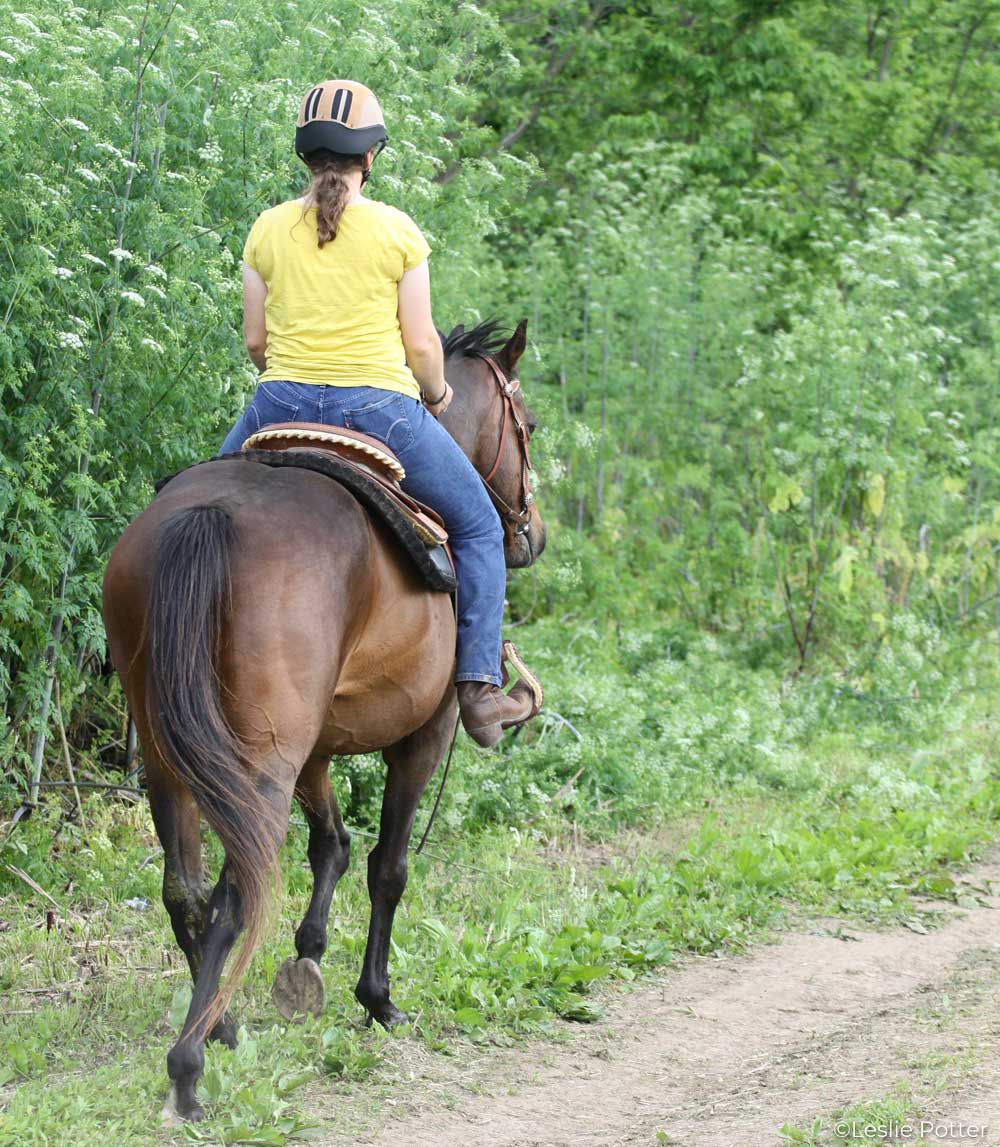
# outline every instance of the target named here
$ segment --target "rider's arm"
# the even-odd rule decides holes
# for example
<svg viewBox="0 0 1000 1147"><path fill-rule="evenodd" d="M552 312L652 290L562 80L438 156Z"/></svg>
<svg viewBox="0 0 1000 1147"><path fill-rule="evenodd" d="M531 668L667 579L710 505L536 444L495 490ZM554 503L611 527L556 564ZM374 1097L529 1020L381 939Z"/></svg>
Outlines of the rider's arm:
<svg viewBox="0 0 1000 1147"><path fill-rule="evenodd" d="M407 363L421 388L427 409L436 416L444 412L451 399L453 393L444 378L442 345L432 318L428 262L425 260L403 274L398 287L398 317Z"/></svg>
<svg viewBox="0 0 1000 1147"><path fill-rule="evenodd" d="M244 316L243 325L245 344L249 355L255 366L263 372L266 368L266 350L267 334L265 320L265 302L267 294L267 284L258 272L244 262L242 270L243 282Z"/></svg>

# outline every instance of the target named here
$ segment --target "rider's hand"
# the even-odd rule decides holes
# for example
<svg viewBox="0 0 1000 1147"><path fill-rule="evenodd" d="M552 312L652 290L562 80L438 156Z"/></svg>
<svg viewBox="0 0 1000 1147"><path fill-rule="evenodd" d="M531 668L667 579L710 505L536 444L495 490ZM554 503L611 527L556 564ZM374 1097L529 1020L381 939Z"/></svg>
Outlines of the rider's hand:
<svg viewBox="0 0 1000 1147"><path fill-rule="evenodd" d="M428 411L435 417L440 417L451 403L453 396L453 390L449 384L445 381L444 386L444 393L438 402L434 403L429 403L425 397L424 404Z"/></svg>

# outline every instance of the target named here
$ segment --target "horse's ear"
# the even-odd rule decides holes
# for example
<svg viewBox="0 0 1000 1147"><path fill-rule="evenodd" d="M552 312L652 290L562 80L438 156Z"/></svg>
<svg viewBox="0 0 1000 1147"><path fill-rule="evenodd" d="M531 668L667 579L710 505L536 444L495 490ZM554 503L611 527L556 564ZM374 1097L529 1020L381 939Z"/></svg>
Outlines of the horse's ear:
<svg viewBox="0 0 1000 1147"><path fill-rule="evenodd" d="M465 333L465 324L457 324L453 329L450 337L456 337L460 336Z"/></svg>
<svg viewBox="0 0 1000 1147"><path fill-rule="evenodd" d="M510 339L497 356L497 362L508 376L514 376L517 365L526 348L526 337L527 319L522 319Z"/></svg>

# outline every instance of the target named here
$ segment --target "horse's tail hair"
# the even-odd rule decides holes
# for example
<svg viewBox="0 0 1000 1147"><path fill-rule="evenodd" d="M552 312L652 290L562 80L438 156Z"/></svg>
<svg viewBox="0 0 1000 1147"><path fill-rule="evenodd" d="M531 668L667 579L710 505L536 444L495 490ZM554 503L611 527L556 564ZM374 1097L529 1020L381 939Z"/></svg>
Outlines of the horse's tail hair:
<svg viewBox="0 0 1000 1147"><path fill-rule="evenodd" d="M225 983L197 1020L196 1027L206 1032L221 1017L267 926L277 875L277 853L282 835L276 811L261 790L248 749L232 727L221 703L221 655L231 609L231 558L236 540L235 521L223 506L216 504L181 509L167 520L160 535L148 611L146 704L149 728L166 770L188 789L225 848L225 872L240 897L234 925L243 924L244 938Z"/></svg>

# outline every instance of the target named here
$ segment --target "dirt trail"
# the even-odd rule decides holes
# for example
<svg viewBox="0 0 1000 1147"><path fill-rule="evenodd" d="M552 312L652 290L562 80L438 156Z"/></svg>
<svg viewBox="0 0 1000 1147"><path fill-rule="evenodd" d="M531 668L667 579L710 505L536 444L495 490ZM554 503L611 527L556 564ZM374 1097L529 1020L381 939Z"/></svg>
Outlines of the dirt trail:
<svg viewBox="0 0 1000 1147"><path fill-rule="evenodd" d="M605 1020L588 1028L572 1028L569 1040L510 1051L463 1051L460 1064L399 1049L400 1078L378 1111L352 1112L350 1097L329 1098L354 1127L350 1138L325 1138L327 1147L355 1144L371 1147L470 1147L629 1147L666 1142L684 1147L764 1147L785 1142L778 1131L787 1122L803 1127L861 1100L885 1099L904 1083L925 1117L952 1127L922 1142L1000 1145L1000 899L982 893L1000 890L1000 858L967 876L982 904L969 910L940 906L944 925L923 936L907 929L880 932L840 931L837 922L760 949L750 956L695 959L628 993L612 995ZM820 1142L833 1142L827 1129Z"/></svg>

